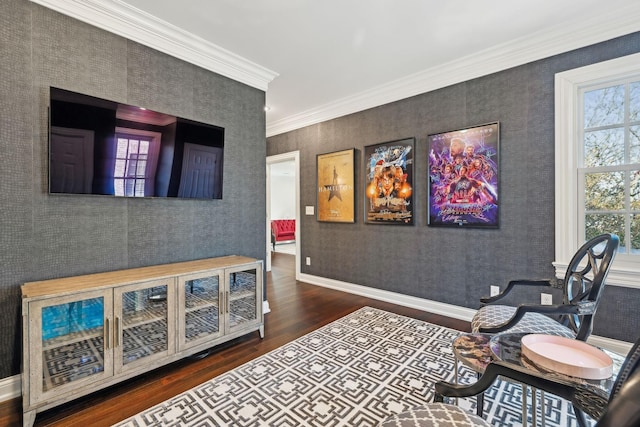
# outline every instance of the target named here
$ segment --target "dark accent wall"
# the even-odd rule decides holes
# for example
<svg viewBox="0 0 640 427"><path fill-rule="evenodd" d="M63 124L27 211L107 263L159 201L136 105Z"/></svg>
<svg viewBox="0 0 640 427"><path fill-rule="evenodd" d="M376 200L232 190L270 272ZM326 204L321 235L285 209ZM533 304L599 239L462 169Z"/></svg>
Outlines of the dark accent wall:
<svg viewBox="0 0 640 427"><path fill-rule="evenodd" d="M24 0L2 0L0 7L0 240L0 379L19 373L21 357L21 317L20 286L23 282L233 254L265 259L265 144L264 92L203 69ZM47 114L50 85L152 109L225 128L225 149L223 200L128 199L93 196L50 196L47 191L48 136Z"/></svg>
<svg viewBox="0 0 640 427"><path fill-rule="evenodd" d="M640 52L640 32L613 40L559 55L364 111L268 138L268 156L300 150L301 213L306 205L316 205L316 155L356 147L356 196L357 220L355 224L320 223L312 215L300 217L301 260L311 256L311 267L301 261L301 272L313 275L470 308L478 308L480 296L488 295L490 285L505 285L509 279L553 277L554 238L554 73L634 53ZM494 121L501 123L500 160L500 228L496 230L433 228L427 226L427 135ZM415 226L363 224L364 191L363 146L409 137L416 137L414 180ZM604 289L604 300L595 318L595 334L625 341L635 342L640 328L640 290L612 286ZM540 302L539 289L522 297L533 302ZM560 302L562 296L556 292L553 301Z"/></svg>

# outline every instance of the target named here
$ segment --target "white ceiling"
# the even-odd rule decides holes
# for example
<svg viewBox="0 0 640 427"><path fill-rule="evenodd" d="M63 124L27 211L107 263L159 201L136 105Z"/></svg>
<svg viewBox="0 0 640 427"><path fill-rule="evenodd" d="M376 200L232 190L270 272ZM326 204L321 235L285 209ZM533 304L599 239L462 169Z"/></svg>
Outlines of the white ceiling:
<svg viewBox="0 0 640 427"><path fill-rule="evenodd" d="M267 136L276 134L413 95L640 30L640 0L493 0L489 1L453 0L137 0L31 0L41 4L260 88L267 89Z"/></svg>

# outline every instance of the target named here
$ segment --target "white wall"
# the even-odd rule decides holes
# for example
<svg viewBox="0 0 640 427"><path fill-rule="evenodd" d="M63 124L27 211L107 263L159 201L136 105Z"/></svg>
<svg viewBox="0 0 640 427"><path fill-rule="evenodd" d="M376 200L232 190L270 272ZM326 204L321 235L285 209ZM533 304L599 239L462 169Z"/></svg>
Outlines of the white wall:
<svg viewBox="0 0 640 427"><path fill-rule="evenodd" d="M295 175L271 175L271 196L270 205L271 209L270 216L271 219L295 219Z"/></svg>

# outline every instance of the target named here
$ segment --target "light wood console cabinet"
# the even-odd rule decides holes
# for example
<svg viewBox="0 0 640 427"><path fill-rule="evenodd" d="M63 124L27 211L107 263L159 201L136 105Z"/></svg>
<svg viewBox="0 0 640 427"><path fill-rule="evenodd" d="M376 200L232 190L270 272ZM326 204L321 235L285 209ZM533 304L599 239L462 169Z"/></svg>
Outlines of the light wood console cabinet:
<svg viewBox="0 0 640 427"><path fill-rule="evenodd" d="M205 350L223 342L257 330L264 337L262 303L263 261L240 256L222 257L27 283L22 286L23 340L23 371L22 378L24 427L33 425L37 413L179 359Z"/></svg>

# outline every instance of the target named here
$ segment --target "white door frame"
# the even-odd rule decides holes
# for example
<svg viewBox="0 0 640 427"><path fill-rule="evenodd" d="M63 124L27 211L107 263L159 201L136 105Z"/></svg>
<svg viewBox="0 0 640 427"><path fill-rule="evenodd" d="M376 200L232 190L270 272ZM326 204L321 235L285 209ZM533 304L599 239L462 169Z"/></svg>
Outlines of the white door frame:
<svg viewBox="0 0 640 427"><path fill-rule="evenodd" d="M290 152L266 157L266 231L266 270L271 272L271 245L270 236L271 188L271 165L277 163L288 161L293 161L296 176L295 183L295 218L296 222L295 237L296 258L295 263L296 267L295 278L299 281L300 271L300 265L298 261L298 255L300 251L300 162L299 158L300 154L299 150Z"/></svg>

